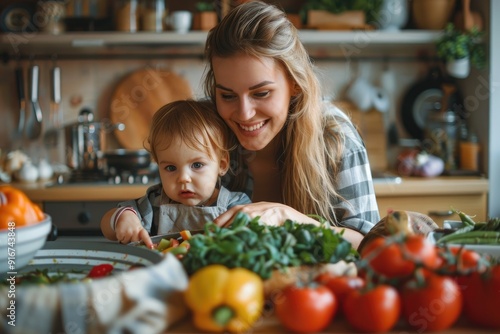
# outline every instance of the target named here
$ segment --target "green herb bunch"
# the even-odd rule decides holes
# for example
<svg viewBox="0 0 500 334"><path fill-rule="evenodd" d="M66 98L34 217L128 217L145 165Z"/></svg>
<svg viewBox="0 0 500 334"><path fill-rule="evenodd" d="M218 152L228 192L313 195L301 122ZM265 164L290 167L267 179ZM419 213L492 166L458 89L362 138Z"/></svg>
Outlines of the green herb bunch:
<svg viewBox="0 0 500 334"><path fill-rule="evenodd" d="M474 26L469 32L463 32L455 28L454 23L448 23L444 30L443 36L437 41L436 46L437 56L445 61L451 61L469 57L472 65L479 69L484 68L486 61L484 46L481 42L483 35L483 33Z"/></svg>
<svg viewBox="0 0 500 334"><path fill-rule="evenodd" d="M195 4L197 12L205 12L214 11L215 5L214 7L214 2L211 0L207 1L200 1Z"/></svg>
<svg viewBox="0 0 500 334"><path fill-rule="evenodd" d="M309 0L304 3L301 9L301 16L304 22L306 21L307 13L310 10L325 10L337 14L341 13L345 11L354 10L360 10L365 12L367 22L372 22L376 21L383 0Z"/></svg>
<svg viewBox="0 0 500 334"><path fill-rule="evenodd" d="M273 270L283 270L287 267L325 263L335 263L342 260L353 261L357 259L358 254L348 241L342 237L342 233L338 233L328 227L318 226L311 224L302 224L288 220L281 226L270 226L260 223L258 217L251 220L245 213L239 213L229 228L219 227L212 222L205 224L204 233L195 235L189 240L190 246L189 252L181 259L184 267L189 275L210 264L221 264L230 268L241 267L246 268L256 273L264 279L270 278Z"/></svg>

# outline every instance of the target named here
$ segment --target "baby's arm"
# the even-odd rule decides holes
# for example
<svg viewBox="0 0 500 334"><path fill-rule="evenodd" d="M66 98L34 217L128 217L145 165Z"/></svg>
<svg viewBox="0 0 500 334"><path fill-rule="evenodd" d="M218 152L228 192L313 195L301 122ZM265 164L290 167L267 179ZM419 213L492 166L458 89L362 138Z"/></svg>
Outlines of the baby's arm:
<svg viewBox="0 0 500 334"><path fill-rule="evenodd" d="M111 209L104 215L101 221L101 229L104 236L111 240L117 240L124 244L135 241L139 241L142 240L148 248L152 248L153 246L150 236L142 224L135 211L132 207L121 207L119 208Z"/></svg>

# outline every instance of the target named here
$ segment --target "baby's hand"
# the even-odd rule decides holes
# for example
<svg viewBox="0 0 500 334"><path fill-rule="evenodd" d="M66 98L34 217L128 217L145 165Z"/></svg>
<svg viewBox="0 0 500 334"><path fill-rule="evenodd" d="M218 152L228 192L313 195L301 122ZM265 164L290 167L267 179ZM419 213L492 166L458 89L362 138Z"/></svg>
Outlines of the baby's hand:
<svg viewBox="0 0 500 334"><path fill-rule="evenodd" d="M132 212L128 212L124 211L120 216L116 223L115 230L117 239L120 243L125 244L136 241L142 240L148 248L154 247L147 231L145 230L137 216Z"/></svg>

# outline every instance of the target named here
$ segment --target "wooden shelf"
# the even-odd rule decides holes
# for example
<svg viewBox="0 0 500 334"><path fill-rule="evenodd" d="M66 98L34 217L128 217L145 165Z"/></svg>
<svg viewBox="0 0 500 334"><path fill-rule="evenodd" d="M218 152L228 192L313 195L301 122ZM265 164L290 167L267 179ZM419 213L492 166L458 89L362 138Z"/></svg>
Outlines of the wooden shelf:
<svg viewBox="0 0 500 334"><path fill-rule="evenodd" d="M21 57L59 54L57 55L66 55L110 54L127 52L135 54L142 53L202 54L207 32L201 31L193 31L186 34L179 34L172 32L153 33L149 32L128 33L120 32L79 32L54 35L43 33L20 34L10 33L0 34L0 52L9 57ZM356 56L379 54L396 55L414 55L416 50L431 47L441 34L441 31L405 30L395 32L375 31L334 31L300 30L300 37L306 47L318 54L329 56L341 55L345 56L349 54Z"/></svg>

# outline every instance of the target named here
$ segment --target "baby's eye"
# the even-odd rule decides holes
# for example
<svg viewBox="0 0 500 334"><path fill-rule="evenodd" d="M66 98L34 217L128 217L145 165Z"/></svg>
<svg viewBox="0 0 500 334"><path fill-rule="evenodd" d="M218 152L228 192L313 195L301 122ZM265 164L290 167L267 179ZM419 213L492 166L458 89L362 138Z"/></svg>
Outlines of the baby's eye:
<svg viewBox="0 0 500 334"><path fill-rule="evenodd" d="M176 170L176 167L173 165L167 165L165 168L165 170L171 172Z"/></svg>
<svg viewBox="0 0 500 334"><path fill-rule="evenodd" d="M192 166L194 169L198 169L203 167L204 165L204 164L200 162L196 162L192 164Z"/></svg>
<svg viewBox="0 0 500 334"><path fill-rule="evenodd" d="M254 92L254 96L259 97L257 98L262 98L267 96L271 93L270 92L268 89L267 91L263 91L255 93Z"/></svg>

